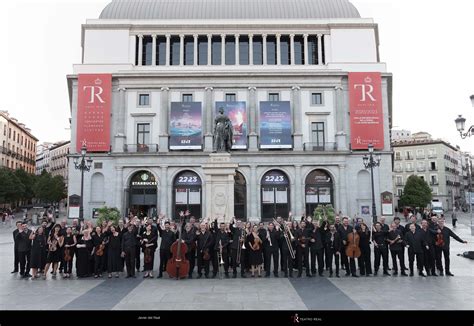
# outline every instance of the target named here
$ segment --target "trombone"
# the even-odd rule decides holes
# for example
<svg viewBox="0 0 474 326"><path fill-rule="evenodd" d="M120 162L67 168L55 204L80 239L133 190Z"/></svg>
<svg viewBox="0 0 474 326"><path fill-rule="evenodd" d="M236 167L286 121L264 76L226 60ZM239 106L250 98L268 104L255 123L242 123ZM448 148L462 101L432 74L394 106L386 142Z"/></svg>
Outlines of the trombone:
<svg viewBox="0 0 474 326"><path fill-rule="evenodd" d="M224 265L223 256L223 251L222 240L219 240L219 246L218 257L219 265L218 270L219 268L219 274L221 279L223 278L222 275L222 265Z"/></svg>
<svg viewBox="0 0 474 326"><path fill-rule="evenodd" d="M287 226L285 222L283 222L283 229L280 223L278 223L274 218L273 220L274 224L280 226L278 227L282 228L283 232L287 245L290 255L292 259L295 259L295 251L292 246L292 242L294 241L294 237L291 232L291 231Z"/></svg>
<svg viewBox="0 0 474 326"><path fill-rule="evenodd" d="M242 250L246 250L245 243L246 232L245 228L242 228L240 238L239 236L239 241L237 251L236 263L239 264L240 264ZM239 244L242 242L242 245Z"/></svg>

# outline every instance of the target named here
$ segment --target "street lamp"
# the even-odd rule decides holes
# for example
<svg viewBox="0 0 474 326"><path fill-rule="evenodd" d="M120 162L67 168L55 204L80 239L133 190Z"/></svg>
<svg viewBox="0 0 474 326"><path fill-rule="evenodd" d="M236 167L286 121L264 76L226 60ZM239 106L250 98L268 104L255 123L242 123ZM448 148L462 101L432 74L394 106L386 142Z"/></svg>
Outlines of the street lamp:
<svg viewBox="0 0 474 326"><path fill-rule="evenodd" d="M80 203L79 216L79 220L82 221L84 220L83 203L83 197L84 177L84 173L85 171L89 172L93 161L90 157L86 159L87 149L85 145L84 144L81 148L81 155L78 157L74 157L74 162L75 168L81 171L81 188Z"/></svg>
<svg viewBox="0 0 474 326"><path fill-rule="evenodd" d="M370 168L371 174L371 178L372 200L372 211L373 225L378 222L377 221L376 206L375 202L374 183L373 168L378 167L380 164L381 158L379 154L374 160L373 151L374 153L374 148L372 144L369 144L368 147L369 156L365 155L364 155L363 159L363 163L365 168L366 169Z"/></svg>

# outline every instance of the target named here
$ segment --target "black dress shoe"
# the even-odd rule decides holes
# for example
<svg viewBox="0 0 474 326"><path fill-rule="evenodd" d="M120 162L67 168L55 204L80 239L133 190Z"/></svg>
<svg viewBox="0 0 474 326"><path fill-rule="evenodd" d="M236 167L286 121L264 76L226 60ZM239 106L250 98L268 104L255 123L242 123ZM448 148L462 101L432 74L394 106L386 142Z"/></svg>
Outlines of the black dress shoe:
<svg viewBox="0 0 474 326"><path fill-rule="evenodd" d="M332 278L333 277L333 273L330 273L329 276L329 278Z"/></svg>
<svg viewBox="0 0 474 326"><path fill-rule="evenodd" d="M199 279L203 276L201 275L199 275L195 278Z"/></svg>
<svg viewBox="0 0 474 326"><path fill-rule="evenodd" d="M437 277L439 275L435 273L431 273L431 276L433 276Z"/></svg>
<svg viewBox="0 0 474 326"><path fill-rule="evenodd" d="M453 276L455 275L450 272L446 272L446 276Z"/></svg>
<svg viewBox="0 0 474 326"><path fill-rule="evenodd" d="M337 276L335 277L340 278L340 275L338 274L335 275Z"/></svg>
<svg viewBox="0 0 474 326"><path fill-rule="evenodd" d="M402 272L401 275L404 276L408 276L408 274L404 272Z"/></svg>
<svg viewBox="0 0 474 326"><path fill-rule="evenodd" d="M390 276L392 275L386 271L384 271L383 275Z"/></svg>
<svg viewBox="0 0 474 326"><path fill-rule="evenodd" d="M426 277L426 276L423 272L419 272L419 276Z"/></svg>
<svg viewBox="0 0 474 326"><path fill-rule="evenodd" d="M412 272L410 272L409 276L412 277L414 276L414 273Z"/></svg>
<svg viewBox="0 0 474 326"><path fill-rule="evenodd" d="M274 273L274 277L278 278L279 276L279 274L278 273Z"/></svg>
<svg viewBox="0 0 474 326"><path fill-rule="evenodd" d="M441 276L445 276L444 275L443 271L439 271L439 275Z"/></svg>
<svg viewBox="0 0 474 326"><path fill-rule="evenodd" d="M266 279L267 278L270 277L270 274L265 274Z"/></svg>
<svg viewBox="0 0 474 326"><path fill-rule="evenodd" d="M246 278L246 275L245 274L241 274L241 278Z"/></svg>
<svg viewBox="0 0 474 326"><path fill-rule="evenodd" d="M358 278L359 276L355 274L353 274L352 277L354 277Z"/></svg>
<svg viewBox="0 0 474 326"><path fill-rule="evenodd" d="M232 278L237 278L237 274L233 274Z"/></svg>
<svg viewBox="0 0 474 326"><path fill-rule="evenodd" d="M11 273L11 274L18 273L18 270L13 270Z"/></svg>
<svg viewBox="0 0 474 326"><path fill-rule="evenodd" d="M158 278L162 278L163 276L164 275L160 274L156 277Z"/></svg>

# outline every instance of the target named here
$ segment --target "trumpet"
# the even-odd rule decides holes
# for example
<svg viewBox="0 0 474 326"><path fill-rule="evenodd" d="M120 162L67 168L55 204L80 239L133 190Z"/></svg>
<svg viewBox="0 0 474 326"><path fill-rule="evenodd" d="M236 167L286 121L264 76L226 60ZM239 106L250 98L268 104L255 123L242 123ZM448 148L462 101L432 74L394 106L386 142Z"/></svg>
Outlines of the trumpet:
<svg viewBox="0 0 474 326"><path fill-rule="evenodd" d="M222 241L220 239L219 241L219 253L218 253L220 258L219 260L219 264L222 265L224 264L222 251L223 251Z"/></svg>

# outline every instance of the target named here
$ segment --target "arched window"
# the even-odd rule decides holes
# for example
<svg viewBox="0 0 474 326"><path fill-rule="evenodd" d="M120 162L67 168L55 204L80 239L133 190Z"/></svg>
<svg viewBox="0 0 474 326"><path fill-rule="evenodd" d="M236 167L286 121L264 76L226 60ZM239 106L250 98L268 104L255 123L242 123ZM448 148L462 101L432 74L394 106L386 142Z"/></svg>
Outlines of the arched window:
<svg viewBox="0 0 474 326"><path fill-rule="evenodd" d="M313 215L314 209L319 205L326 205L330 204L334 207L334 200L333 181L330 175L326 171L322 170L314 170L306 177L305 184L305 199L306 215Z"/></svg>
<svg viewBox="0 0 474 326"><path fill-rule="evenodd" d="M200 177L193 171L183 171L176 176L173 183L173 214L172 218L178 218L179 212L189 210L191 215L199 219L202 215L202 182Z"/></svg>
<svg viewBox="0 0 474 326"><path fill-rule="evenodd" d="M158 203L157 190L157 183L154 175L148 171L139 171L132 176L130 183L129 210L135 215L141 218L146 217L144 216L152 217L157 215L157 207Z"/></svg>
<svg viewBox="0 0 474 326"><path fill-rule="evenodd" d="M104 177L102 173L94 173L91 180L91 202L101 202L105 201L104 192Z"/></svg>
<svg viewBox="0 0 474 326"><path fill-rule="evenodd" d="M281 216L287 219L290 209L290 185L288 176L283 172L279 170L271 170L262 177L261 184L261 211L262 221L270 221L278 216Z"/></svg>

